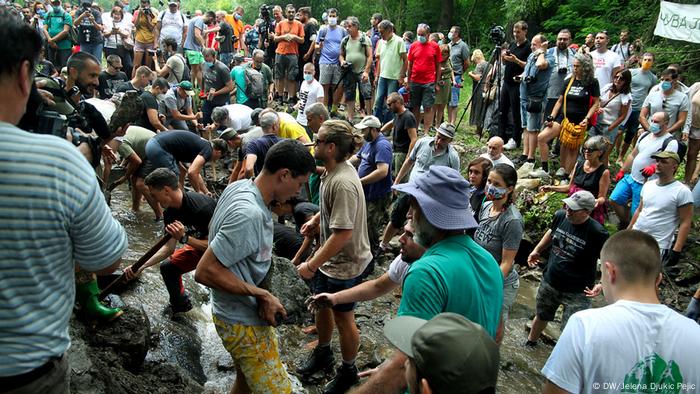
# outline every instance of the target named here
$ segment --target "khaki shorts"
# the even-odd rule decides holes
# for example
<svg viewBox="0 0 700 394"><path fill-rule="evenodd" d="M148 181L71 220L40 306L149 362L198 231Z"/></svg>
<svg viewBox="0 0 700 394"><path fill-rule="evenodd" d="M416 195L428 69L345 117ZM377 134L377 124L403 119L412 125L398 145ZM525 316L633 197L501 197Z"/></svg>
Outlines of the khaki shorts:
<svg viewBox="0 0 700 394"><path fill-rule="evenodd" d="M292 388L290 379L280 359L276 330L270 326L246 326L238 324L231 324L213 316L215 327L225 349L229 352L238 368L243 372L246 382L252 393L292 393Z"/></svg>

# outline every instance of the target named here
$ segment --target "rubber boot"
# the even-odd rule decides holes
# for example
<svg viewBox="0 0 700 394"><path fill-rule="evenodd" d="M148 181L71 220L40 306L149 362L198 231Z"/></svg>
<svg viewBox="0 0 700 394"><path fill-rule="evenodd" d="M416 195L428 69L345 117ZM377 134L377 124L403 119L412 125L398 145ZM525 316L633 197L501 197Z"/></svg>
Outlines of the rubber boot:
<svg viewBox="0 0 700 394"><path fill-rule="evenodd" d="M98 299L100 291L96 280L92 280L92 281L80 284L76 284L76 300L81 306L83 310L88 317L106 321L110 321L120 316L124 312L118 308L109 308L103 305Z"/></svg>

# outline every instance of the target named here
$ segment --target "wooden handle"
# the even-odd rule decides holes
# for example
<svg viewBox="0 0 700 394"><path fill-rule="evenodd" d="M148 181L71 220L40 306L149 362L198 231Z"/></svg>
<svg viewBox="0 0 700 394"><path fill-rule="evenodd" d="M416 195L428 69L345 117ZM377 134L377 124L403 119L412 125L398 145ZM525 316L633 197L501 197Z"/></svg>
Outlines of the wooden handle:
<svg viewBox="0 0 700 394"><path fill-rule="evenodd" d="M140 258L137 262L132 265L132 271L135 272L139 270L150 258L168 242L171 238L171 234L166 234ZM127 275L123 274L116 279L107 286L100 292L99 296L99 300L104 299L112 290L116 286L122 283L126 282L126 276Z"/></svg>

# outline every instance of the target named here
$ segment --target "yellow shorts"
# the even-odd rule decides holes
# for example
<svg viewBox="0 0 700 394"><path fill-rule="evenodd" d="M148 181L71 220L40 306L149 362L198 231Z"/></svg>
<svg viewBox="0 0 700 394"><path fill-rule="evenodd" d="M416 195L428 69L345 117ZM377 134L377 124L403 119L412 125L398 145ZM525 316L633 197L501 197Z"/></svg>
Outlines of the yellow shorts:
<svg viewBox="0 0 700 394"><path fill-rule="evenodd" d="M213 316L213 320L218 334L222 341L224 347L231 355L237 367L243 372L246 382L252 393L281 393L285 394L293 392L290 379L280 360L276 330L270 326L246 326L238 324L231 324Z"/></svg>

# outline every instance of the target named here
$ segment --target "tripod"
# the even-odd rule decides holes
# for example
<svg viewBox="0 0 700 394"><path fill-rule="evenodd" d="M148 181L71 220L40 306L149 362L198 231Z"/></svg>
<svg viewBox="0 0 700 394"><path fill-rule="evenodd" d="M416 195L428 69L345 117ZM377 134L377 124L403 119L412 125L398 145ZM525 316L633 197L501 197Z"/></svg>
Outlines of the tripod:
<svg viewBox="0 0 700 394"><path fill-rule="evenodd" d="M458 129L467 111L471 106L476 94L482 94L484 83L489 88L485 97L478 103L478 108L473 108L480 117L478 121L483 125L485 121L488 106L491 104L491 100L487 100L490 95L491 89L495 87L494 100L498 100L496 117L496 128L500 127L501 103L501 93L502 73L503 63L502 65L501 55L502 45L499 43L496 44L488 62L488 67L486 71L481 77L475 88L472 95L463 110L456 127Z"/></svg>

